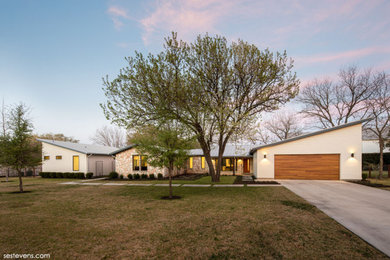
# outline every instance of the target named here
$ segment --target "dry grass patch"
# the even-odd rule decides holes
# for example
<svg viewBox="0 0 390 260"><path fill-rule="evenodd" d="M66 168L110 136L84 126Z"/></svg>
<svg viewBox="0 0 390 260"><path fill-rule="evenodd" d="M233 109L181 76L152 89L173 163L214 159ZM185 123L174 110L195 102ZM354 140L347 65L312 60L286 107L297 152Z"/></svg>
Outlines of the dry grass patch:
<svg viewBox="0 0 390 260"><path fill-rule="evenodd" d="M133 258L241 258L250 258L331 259L387 258L382 254L317 209L283 187L239 188L174 188L174 195L183 196L181 200L167 201L159 198L167 193L167 187L147 187L58 185L59 180L50 180L26 178L26 189L32 193L22 194L11 194L17 187L17 182L0 183L0 254L21 252L38 253L50 253L54 259L84 258L91 259Z"/></svg>

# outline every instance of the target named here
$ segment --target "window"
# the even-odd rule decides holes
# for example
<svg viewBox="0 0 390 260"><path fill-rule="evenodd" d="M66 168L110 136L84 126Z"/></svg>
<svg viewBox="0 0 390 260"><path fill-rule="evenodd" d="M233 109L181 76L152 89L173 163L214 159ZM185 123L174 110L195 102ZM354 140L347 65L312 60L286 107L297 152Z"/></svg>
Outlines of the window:
<svg viewBox="0 0 390 260"><path fill-rule="evenodd" d="M140 159L138 155L134 155L133 158L133 170L138 171L140 170Z"/></svg>
<svg viewBox="0 0 390 260"><path fill-rule="evenodd" d="M233 169L233 162L231 158L226 158L222 160L222 171L232 171Z"/></svg>
<svg viewBox="0 0 390 260"><path fill-rule="evenodd" d="M62 156L61 155L57 155L56 158L56 160L62 160Z"/></svg>
<svg viewBox="0 0 390 260"><path fill-rule="evenodd" d="M205 157L201 157L201 168L204 169L205 167Z"/></svg>
<svg viewBox="0 0 390 260"><path fill-rule="evenodd" d="M50 156L44 156L44 160L49 160L50 158Z"/></svg>
<svg viewBox="0 0 390 260"><path fill-rule="evenodd" d="M141 156L141 170L143 171L147 171L147 160L146 156Z"/></svg>
<svg viewBox="0 0 390 260"><path fill-rule="evenodd" d="M73 156L73 171L79 171L79 156Z"/></svg>
<svg viewBox="0 0 390 260"><path fill-rule="evenodd" d="M189 164L189 168L192 169L193 167L193 157L190 157Z"/></svg>

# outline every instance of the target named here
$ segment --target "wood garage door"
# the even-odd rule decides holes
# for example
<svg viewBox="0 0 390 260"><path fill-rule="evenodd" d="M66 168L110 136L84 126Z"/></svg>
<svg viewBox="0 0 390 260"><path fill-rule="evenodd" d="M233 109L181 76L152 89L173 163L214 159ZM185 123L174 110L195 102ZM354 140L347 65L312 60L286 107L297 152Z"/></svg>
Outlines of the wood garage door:
<svg viewBox="0 0 390 260"><path fill-rule="evenodd" d="M295 179L318 180L339 180L340 156L339 154L301 154L297 155L275 155L275 179Z"/></svg>

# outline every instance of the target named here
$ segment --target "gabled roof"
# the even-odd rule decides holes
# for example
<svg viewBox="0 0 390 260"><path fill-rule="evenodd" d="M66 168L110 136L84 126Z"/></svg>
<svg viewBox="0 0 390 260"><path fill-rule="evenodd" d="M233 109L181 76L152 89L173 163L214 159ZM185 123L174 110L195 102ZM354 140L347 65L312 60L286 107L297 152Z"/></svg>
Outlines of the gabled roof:
<svg viewBox="0 0 390 260"><path fill-rule="evenodd" d="M231 144L226 144L225 150L223 156L224 157L228 158L229 157L253 157L250 153L250 151L253 146L254 145L247 145L233 144L229 143ZM189 155L192 156L202 156L204 155L202 149L193 149L189 151ZM218 146L214 146L211 150L211 157L218 157Z"/></svg>
<svg viewBox="0 0 390 260"><path fill-rule="evenodd" d="M110 155L115 155L119 153L130 149L136 146L135 144L132 144L127 146L114 150L116 151L111 152Z"/></svg>
<svg viewBox="0 0 390 260"><path fill-rule="evenodd" d="M252 148L250 151L250 154L252 154L259 149L269 147L278 145L294 141L302 139L309 137L314 136L333 131L337 130L356 125L361 124L371 119L364 119L362 120L356 121L349 123L326 129L302 135L292 138L277 142L260 146Z"/></svg>
<svg viewBox="0 0 390 260"><path fill-rule="evenodd" d="M70 150L78 152L85 154L104 155L111 155L109 154L117 149L118 148L112 147L99 145L89 144L85 144L69 142L60 141L44 139L37 139L38 141L56 146Z"/></svg>

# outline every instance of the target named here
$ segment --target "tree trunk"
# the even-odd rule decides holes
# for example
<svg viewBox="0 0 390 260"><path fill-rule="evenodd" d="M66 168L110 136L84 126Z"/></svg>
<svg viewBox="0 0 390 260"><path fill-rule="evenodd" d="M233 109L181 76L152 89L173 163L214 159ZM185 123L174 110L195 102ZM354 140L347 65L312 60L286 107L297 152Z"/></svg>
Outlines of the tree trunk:
<svg viewBox="0 0 390 260"><path fill-rule="evenodd" d="M21 193L23 193L23 189L22 176L22 172L20 171L18 171L19 181L19 188Z"/></svg>
<svg viewBox="0 0 390 260"><path fill-rule="evenodd" d="M10 169L11 168L7 168L6 178L6 182L8 182L9 175Z"/></svg>
<svg viewBox="0 0 390 260"><path fill-rule="evenodd" d="M388 171L388 178L390 178L390 165L388 163L387 167Z"/></svg>
<svg viewBox="0 0 390 260"><path fill-rule="evenodd" d="M369 175L368 173L369 177L370 178L371 178L371 174L372 168L370 165L369 170Z"/></svg>
<svg viewBox="0 0 390 260"><path fill-rule="evenodd" d="M173 198L172 183L172 175L173 165L171 162L170 165L168 169L169 181L169 198L171 199Z"/></svg>
<svg viewBox="0 0 390 260"><path fill-rule="evenodd" d="M208 165L209 171L209 173L211 177L212 181L216 180L215 179L215 170L213 165L211 156L210 149L208 149L208 147L206 143L202 137L200 137L199 136L198 141L201 147L206 161Z"/></svg>
<svg viewBox="0 0 390 260"><path fill-rule="evenodd" d="M233 176L235 176L235 170L236 160L234 157L232 161L233 169Z"/></svg>
<svg viewBox="0 0 390 260"><path fill-rule="evenodd" d="M380 137L379 140L380 155L379 166L379 170L378 179L382 179L383 169L383 156L384 142L383 138Z"/></svg>

